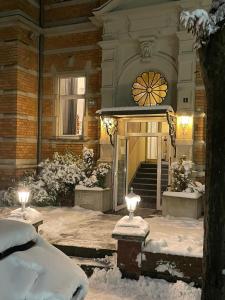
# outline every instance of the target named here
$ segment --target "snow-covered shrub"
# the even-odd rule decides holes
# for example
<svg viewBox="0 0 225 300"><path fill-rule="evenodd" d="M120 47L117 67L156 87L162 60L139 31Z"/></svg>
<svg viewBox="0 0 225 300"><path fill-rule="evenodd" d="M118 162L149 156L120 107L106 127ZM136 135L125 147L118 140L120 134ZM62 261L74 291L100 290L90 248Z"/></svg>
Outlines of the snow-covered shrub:
<svg viewBox="0 0 225 300"><path fill-rule="evenodd" d="M107 164L100 164L97 168L94 163L94 153L92 149L83 148L83 157L76 156L69 152L65 154L54 153L53 158L51 159L47 159L39 164L40 170L39 175L35 172L29 173L25 173L23 177L19 179L15 186L8 189L3 198L3 204L9 206L17 203L17 189L24 187L28 188L31 194L30 198L32 204L40 206L46 206L50 205L57 206L61 204L61 199L66 198L70 192L74 190L75 186L78 184L88 187L104 187L106 175L111 167Z"/></svg>
<svg viewBox="0 0 225 300"><path fill-rule="evenodd" d="M171 187L172 191L179 192L185 191L185 190L189 188L191 181L192 163L191 161L187 161L183 158L181 158L176 162L172 163L171 167L172 177L172 183Z"/></svg>
<svg viewBox="0 0 225 300"><path fill-rule="evenodd" d="M191 12L187 11L183 11L180 16L181 22L188 31L192 33L195 37L196 41L195 46L196 48L200 48L208 43L210 36L215 33L224 26L225 16L225 0L213 0L209 13L203 9L197 9Z"/></svg>
<svg viewBox="0 0 225 300"><path fill-rule="evenodd" d="M205 190L205 185L201 184L200 182L194 181L191 179L193 165L192 161L188 161L183 157L182 157L176 162L172 163L171 168L172 177L172 181L171 190L175 192L184 192L182 191L189 193L197 192L203 194L204 194Z"/></svg>
<svg viewBox="0 0 225 300"><path fill-rule="evenodd" d="M85 147L84 146L83 153L83 171L84 171L86 176L88 177L92 176L92 174L94 166L94 153L93 149L89 149Z"/></svg>
<svg viewBox="0 0 225 300"><path fill-rule="evenodd" d="M83 154L83 167L81 177L79 184L87 187L99 187L104 188L105 186L105 182L106 176L108 173L111 167L109 164L105 163L100 163L99 165L95 166L94 161L94 153L92 149L87 149L89 148L84 147Z"/></svg>

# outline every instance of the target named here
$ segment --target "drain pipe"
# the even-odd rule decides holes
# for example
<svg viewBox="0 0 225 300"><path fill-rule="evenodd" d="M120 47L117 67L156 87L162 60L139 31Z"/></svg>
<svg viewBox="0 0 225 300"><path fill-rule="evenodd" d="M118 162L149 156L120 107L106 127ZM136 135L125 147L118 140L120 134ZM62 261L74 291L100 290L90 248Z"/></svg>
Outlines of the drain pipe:
<svg viewBox="0 0 225 300"><path fill-rule="evenodd" d="M39 171L39 167L38 167L41 161L42 157L42 150L41 152L42 144L42 112L43 92L43 77L44 49L44 35L42 31L42 30L44 26L44 0L39 0L39 6L40 4L39 13L39 26L41 30L41 32L39 36L38 45L38 94L37 98L38 104L38 114L37 135L37 172Z"/></svg>

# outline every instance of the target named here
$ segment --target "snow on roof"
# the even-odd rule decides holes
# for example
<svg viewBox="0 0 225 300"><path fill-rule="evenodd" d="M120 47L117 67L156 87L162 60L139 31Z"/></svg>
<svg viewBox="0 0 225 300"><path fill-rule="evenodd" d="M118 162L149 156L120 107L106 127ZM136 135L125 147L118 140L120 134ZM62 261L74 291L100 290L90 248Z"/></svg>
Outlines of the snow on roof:
<svg viewBox="0 0 225 300"><path fill-rule="evenodd" d="M172 112L174 112L172 107L168 105L157 105L159 106L142 107L138 106L134 106L128 107L130 106L122 107L118 107L104 108L97 111L96 113L100 115L130 115L130 114L134 115L142 114L140 115L147 114L149 115L154 114L164 114L168 112L174 113Z"/></svg>

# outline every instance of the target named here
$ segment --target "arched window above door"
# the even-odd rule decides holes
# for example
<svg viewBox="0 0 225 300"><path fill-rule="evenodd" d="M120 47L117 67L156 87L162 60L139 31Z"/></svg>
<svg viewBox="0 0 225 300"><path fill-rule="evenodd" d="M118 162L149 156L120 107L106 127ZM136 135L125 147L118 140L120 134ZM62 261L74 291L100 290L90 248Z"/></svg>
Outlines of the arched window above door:
<svg viewBox="0 0 225 300"><path fill-rule="evenodd" d="M166 80L160 73L152 71L148 72L145 72L138 76L133 84L132 89L132 93L134 101L140 106L149 106L161 104L166 96L168 91L168 84Z"/></svg>

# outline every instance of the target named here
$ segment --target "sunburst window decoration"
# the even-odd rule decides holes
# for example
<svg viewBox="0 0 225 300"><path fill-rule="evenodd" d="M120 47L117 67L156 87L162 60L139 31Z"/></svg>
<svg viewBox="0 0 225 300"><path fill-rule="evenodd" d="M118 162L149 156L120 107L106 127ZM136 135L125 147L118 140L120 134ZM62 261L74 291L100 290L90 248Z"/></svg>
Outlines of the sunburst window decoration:
<svg viewBox="0 0 225 300"><path fill-rule="evenodd" d="M151 106L161 104L166 96L168 91L168 84L166 80L160 73L151 71L153 72L145 72L138 76L135 81L132 87L132 94L135 102L140 106Z"/></svg>

